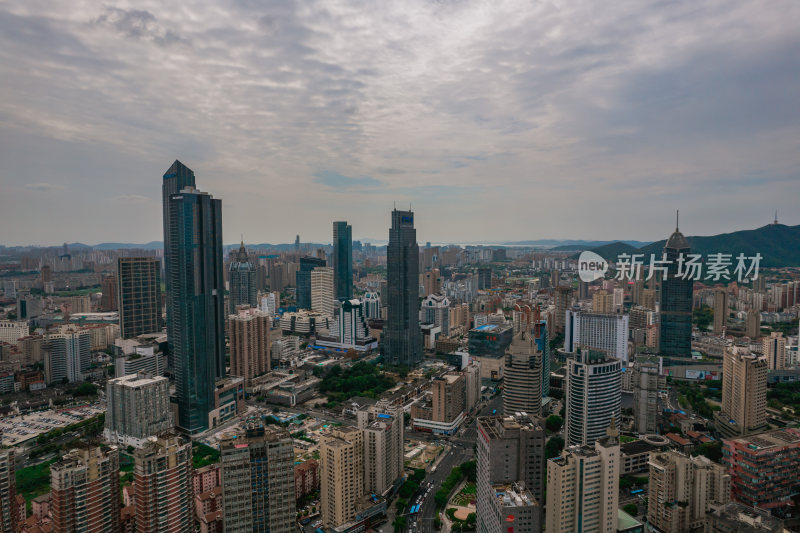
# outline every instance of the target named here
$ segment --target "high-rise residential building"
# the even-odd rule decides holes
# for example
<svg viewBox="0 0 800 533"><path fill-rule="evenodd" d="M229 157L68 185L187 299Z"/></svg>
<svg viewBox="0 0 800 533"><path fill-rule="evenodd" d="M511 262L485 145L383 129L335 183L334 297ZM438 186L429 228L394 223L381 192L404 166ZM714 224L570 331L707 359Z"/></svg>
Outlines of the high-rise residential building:
<svg viewBox="0 0 800 533"><path fill-rule="evenodd" d="M579 348L574 357L567 358L565 401L565 441L568 446L576 446L591 445L598 439L604 436L612 420L616 421L621 419L621 362L617 359L608 356L603 352Z"/></svg>
<svg viewBox="0 0 800 533"><path fill-rule="evenodd" d="M0 533L17 533L20 523L24 520L25 516L20 516L19 509L16 499L16 486L14 449L0 449Z"/></svg>
<svg viewBox="0 0 800 533"><path fill-rule="evenodd" d="M617 533L619 482L622 464L618 434L615 427L609 426L604 437L597 439L593 445L568 447L559 457L549 459L547 465L547 500L546 533L569 533L581 531L603 533Z"/></svg>
<svg viewBox="0 0 800 533"><path fill-rule="evenodd" d="M233 435L223 439L220 444L222 473L223 519L225 532L238 533L260 532L289 533L296 531L295 515L296 511L294 475L294 456L292 439L287 430L271 426L265 427L259 423L251 423L243 434Z"/></svg>
<svg viewBox="0 0 800 533"><path fill-rule="evenodd" d="M16 321L4 320L0 322L0 342L4 342L10 344L16 344L17 340L28 335L29 333L29 329L27 321L23 320Z"/></svg>
<svg viewBox="0 0 800 533"><path fill-rule="evenodd" d="M642 292L641 306L651 310L656 310L656 289L644 289Z"/></svg>
<svg viewBox="0 0 800 533"><path fill-rule="evenodd" d="M589 282L579 281L578 284L578 295L577 297L579 301L587 300L590 298L589 293Z"/></svg>
<svg viewBox="0 0 800 533"><path fill-rule="evenodd" d="M477 407L481 397L481 364L477 359L472 359L462 370L465 380L465 409L468 413Z"/></svg>
<svg viewBox="0 0 800 533"><path fill-rule="evenodd" d="M118 310L117 285L117 277L112 274L103 277L101 284L101 289L102 295L100 303L100 310L106 312Z"/></svg>
<svg viewBox="0 0 800 533"><path fill-rule="evenodd" d="M768 364L766 358L750 353L748 348L737 346L727 348L723 357L722 392L722 405L720 411L715 412L716 429L726 437L738 436L758 432L766 427L766 396Z"/></svg>
<svg viewBox="0 0 800 533"><path fill-rule="evenodd" d="M592 294L592 311L595 313L609 314L614 312L614 308L613 293L603 289L599 289Z"/></svg>
<svg viewBox="0 0 800 533"><path fill-rule="evenodd" d="M484 290L492 288L492 268L488 267L477 268L478 284L478 290Z"/></svg>
<svg viewBox="0 0 800 533"><path fill-rule="evenodd" d="M445 296L437 294L430 294L421 302L420 317L421 322L434 325L434 327L441 327L441 335L447 335L449 331L449 311L450 303L449 299Z"/></svg>
<svg viewBox="0 0 800 533"><path fill-rule="evenodd" d="M771 332L769 337L762 338L762 352L767 360L769 370L781 370L787 368L787 362L786 339L781 332Z"/></svg>
<svg viewBox="0 0 800 533"><path fill-rule="evenodd" d="M463 375L459 373L448 373L443 376L433 378L431 383L432 405L432 421L448 424L451 423L463 416L465 409L465 380Z"/></svg>
<svg viewBox="0 0 800 533"><path fill-rule="evenodd" d="M631 379L634 396L633 409L634 427L636 432L640 434L652 434L658 432L658 408L659 392L666 388L665 376L660 375L658 362L640 356L632 367L628 367L628 372L632 373Z"/></svg>
<svg viewBox="0 0 800 533"><path fill-rule="evenodd" d="M320 484L322 520L324 527L337 527L355 518L359 500L363 494L363 432L357 428L345 426L331 429L328 435L322 437L320 445Z"/></svg>
<svg viewBox="0 0 800 533"><path fill-rule="evenodd" d="M503 411L507 416L519 412L524 412L532 416L540 416L542 408L542 363L543 355L536 344L527 322L525 322L525 326L514 338L506 353L504 367Z"/></svg>
<svg viewBox="0 0 800 533"><path fill-rule="evenodd" d="M91 364L91 335L88 330L66 332L48 334L45 338L45 354L44 359L45 365L45 381L49 384L56 384L81 381L84 373L88 371Z"/></svg>
<svg viewBox="0 0 800 533"><path fill-rule="evenodd" d="M731 479L731 488L732 498L750 508L775 509L785 509L794 507L792 502L796 495L798 472L800 468L800 430L795 428L787 428L724 441L722 462L728 469Z"/></svg>
<svg viewBox="0 0 800 533"><path fill-rule="evenodd" d="M271 367L270 354L271 343L270 334L271 319L269 315L257 309L250 308L229 316L228 323L230 350L230 374L244 378L245 387L250 387L252 379L269 371Z"/></svg>
<svg viewBox="0 0 800 533"><path fill-rule="evenodd" d="M322 346L331 346L347 350L352 349L359 351L370 351L378 347L375 337L371 337L365 311L365 306L357 299L342 301L334 301L334 322L330 331L336 340L332 342L325 340L317 339Z"/></svg>
<svg viewBox="0 0 800 533"><path fill-rule="evenodd" d="M631 305L641 305L643 296L644 286L644 279L635 279L631 287Z"/></svg>
<svg viewBox="0 0 800 533"><path fill-rule="evenodd" d="M178 427L185 432L195 433L209 428L209 414L214 408L215 379L225 377L224 295L222 241L221 200L187 186L169 198L171 219L169 227L173 233L168 240L170 249L166 252L168 287L172 294L168 295L167 332L175 379L178 410Z"/></svg>
<svg viewBox="0 0 800 533"><path fill-rule="evenodd" d="M172 286L173 280L169 274L172 270L171 261L177 260L176 255L181 251L177 248L172 246L172 240L178 233L177 220L173 218L171 197L187 187L196 187L194 172L180 162L176 160L163 176L162 189L163 224L164 236L164 260L166 308L166 320L168 328L168 367L173 369L174 361L173 340L170 334L170 324L175 323L170 319L175 305L172 300L177 296L177 288Z"/></svg>
<svg viewBox="0 0 800 533"><path fill-rule="evenodd" d="M257 307L257 272L256 265L249 260L247 252L242 241L238 251L231 261L228 268L229 294L229 313L234 314L238 306L245 305L252 307Z"/></svg>
<svg viewBox="0 0 800 533"><path fill-rule="evenodd" d="M117 446L100 447L87 444L72 450L50 466L51 482L51 506L53 531L64 532L80 532L116 533L120 531L119 458Z"/></svg>
<svg viewBox="0 0 800 533"><path fill-rule="evenodd" d="M107 406L104 435L108 441L125 446L141 446L148 438L170 430L174 422L170 404L169 381L166 377L138 373L108 380L107 385Z"/></svg>
<svg viewBox="0 0 800 533"><path fill-rule="evenodd" d="M334 312L334 272L333 268L327 267L316 267L311 272L310 278L311 284L311 309L315 311L323 313L329 316L333 316Z"/></svg>
<svg viewBox="0 0 800 533"><path fill-rule="evenodd" d="M383 495L391 489L396 481L404 475L404 413L402 407L383 402L365 407L358 410L356 414L358 426L363 432L364 494Z"/></svg>
<svg viewBox="0 0 800 533"><path fill-rule="evenodd" d="M309 256L300 258L299 269L296 276L296 300L298 309L312 309L311 271L318 267L326 267L326 261L324 259Z"/></svg>
<svg viewBox="0 0 800 533"><path fill-rule="evenodd" d="M725 328L728 312L729 302L728 293L726 288L719 287L714 289L714 300L713 311L714 315L713 322L713 333L717 335L721 334Z"/></svg>
<svg viewBox="0 0 800 533"><path fill-rule="evenodd" d="M381 298L379 294L375 292L367 292L362 296L361 300L364 305L365 315L366 319L381 319Z"/></svg>
<svg viewBox="0 0 800 533"><path fill-rule="evenodd" d="M676 223L676 230L668 239L664 249L665 259L669 262L666 274L661 281L660 300L660 322L659 349L660 353L666 356L690 356L691 350L692 315L693 293L693 281L690 275L679 277L685 275L683 264L688 258L690 247L687 239L679 230Z"/></svg>
<svg viewBox="0 0 800 533"><path fill-rule="evenodd" d="M422 338L419 323L419 252L414 225L414 216L412 211L399 211L395 209L392 213L392 225L389 232L389 243L387 249L387 317L383 331L383 353L385 361L391 365L400 365L415 366L422 360Z"/></svg>
<svg viewBox="0 0 800 533"><path fill-rule="evenodd" d="M168 433L157 437L152 437L140 448L134 450L134 482L136 529L137 533L176 533L194 530L192 463L192 446L191 442L177 435Z"/></svg>
<svg viewBox="0 0 800 533"><path fill-rule="evenodd" d="M162 313L160 263L158 259L146 257L120 257L117 264L118 274L118 302L120 321L120 335L124 338L130 338L145 334L161 332L163 326Z"/></svg>
<svg viewBox="0 0 800 533"><path fill-rule="evenodd" d="M568 310L566 314L566 323L564 339L564 352L573 353L580 347L603 351L610 356L623 361L628 361L629 316L622 314L609 314Z"/></svg>
<svg viewBox="0 0 800 533"><path fill-rule="evenodd" d="M477 531L484 532L504 531L501 527L513 527L514 531L541 532L545 468L545 433L541 419L521 414L500 416L479 417L477 423L478 428L476 461L477 465Z"/></svg>
<svg viewBox="0 0 800 533"><path fill-rule="evenodd" d="M553 328L556 333L563 333L565 329L565 318L567 309L570 307L572 290L570 286L556 286L554 292L554 300L555 312Z"/></svg>
<svg viewBox="0 0 800 533"><path fill-rule="evenodd" d="M353 276L352 243L352 227L345 221L335 221L333 224L333 254L334 284L334 297L340 301L350 300L353 296Z"/></svg>
<svg viewBox="0 0 800 533"><path fill-rule="evenodd" d="M651 453L649 463L649 488L647 514L648 522L661 533L683 533L691 531L703 531L707 520L707 514L714 507L725 504L729 501L731 492L731 479L724 467L713 462L703 456L691 457L676 451L669 451L658 453Z"/></svg>
<svg viewBox="0 0 800 533"><path fill-rule="evenodd" d="M746 323L746 335L752 339L758 339L761 335L761 312L757 309L752 309L747 312Z"/></svg>

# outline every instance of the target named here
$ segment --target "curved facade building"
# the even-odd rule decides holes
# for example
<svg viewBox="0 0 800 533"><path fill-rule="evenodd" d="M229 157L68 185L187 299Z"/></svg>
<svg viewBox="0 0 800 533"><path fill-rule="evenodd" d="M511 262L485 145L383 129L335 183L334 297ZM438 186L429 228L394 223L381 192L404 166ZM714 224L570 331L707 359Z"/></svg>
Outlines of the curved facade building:
<svg viewBox="0 0 800 533"><path fill-rule="evenodd" d="M533 336L528 331L522 331L514 337L505 357L504 373L503 409L506 416L524 412L532 416L539 416L541 412L542 398L542 353L538 348Z"/></svg>
<svg viewBox="0 0 800 533"><path fill-rule="evenodd" d="M621 409L621 362L617 359L608 357L604 352L584 349L579 349L574 358L567 359L565 440L567 446L580 446L591 445L599 439L605 436L612 419L620 421Z"/></svg>

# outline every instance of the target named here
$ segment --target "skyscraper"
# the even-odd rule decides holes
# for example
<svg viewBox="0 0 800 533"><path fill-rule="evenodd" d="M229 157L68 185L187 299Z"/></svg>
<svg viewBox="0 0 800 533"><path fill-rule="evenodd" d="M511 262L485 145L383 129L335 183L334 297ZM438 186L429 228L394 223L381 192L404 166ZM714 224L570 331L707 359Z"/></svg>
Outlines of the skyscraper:
<svg viewBox="0 0 800 533"><path fill-rule="evenodd" d="M150 437L167 431L173 427L173 415L170 407L169 380L165 377L138 373L107 381L107 408L104 435L107 440L125 446L140 446Z"/></svg>
<svg viewBox="0 0 800 533"><path fill-rule="evenodd" d="M214 407L215 379L225 376L224 306L221 201L207 194L188 187L170 197L170 231L167 270L168 290L172 293L168 299L168 335L173 363L178 403L178 427L192 434L209 428L209 413Z"/></svg>
<svg viewBox="0 0 800 533"><path fill-rule="evenodd" d="M615 428L609 427L605 436L595 441L593 445L569 447L560 457L549 459L547 466L547 504L546 533L594 532L601 533L617 533L619 486L619 479L621 472L621 460L618 433Z"/></svg>
<svg viewBox="0 0 800 533"><path fill-rule="evenodd" d="M717 430L723 435L729 437L752 434L766 428L766 396L768 363L766 358L751 354L747 347L734 346L726 349L723 359L722 390L722 401L721 410L714 413Z"/></svg>
<svg viewBox="0 0 800 533"><path fill-rule="evenodd" d="M188 187L196 187L194 172L180 162L176 160L163 176L162 189L163 222L164 234L164 263L166 298L166 316L168 328L168 366L171 370L174 364L173 349L173 339L169 332L172 311L174 307L172 300L175 295L169 273L171 269L170 265L177 250L171 246L171 242L178 229L174 227L175 222L171 213L171 196Z"/></svg>
<svg viewBox="0 0 800 533"><path fill-rule="evenodd" d="M413 211L399 211L395 209L392 213L392 224L389 234L389 243L387 249L387 318L383 332L384 337L383 344L384 360L391 365L403 365L414 366L422 360L422 340L419 322L419 250L416 238Z"/></svg>
<svg viewBox="0 0 800 533"><path fill-rule="evenodd" d="M158 259L145 257L119 257L118 262L118 300L120 323L120 335L124 338L136 337L143 334L160 332L163 326L162 313L160 263Z"/></svg>
<svg viewBox="0 0 800 533"><path fill-rule="evenodd" d="M247 305L251 307L257 307L257 300L256 265L250 261L242 240L239 250L230 263L228 271L229 290L229 314L235 314L237 305Z"/></svg>
<svg viewBox="0 0 800 533"><path fill-rule="evenodd" d="M117 291L117 277L112 274L104 277L102 280L102 296L100 304L100 310L105 312L112 311L116 311L118 308Z"/></svg>
<svg viewBox="0 0 800 533"><path fill-rule="evenodd" d="M70 383L83 380L83 374L88 371L91 364L91 335L88 330L67 332L50 334L45 337L45 354L44 358L45 374L45 379L48 384L59 384L66 381Z"/></svg>
<svg viewBox="0 0 800 533"><path fill-rule="evenodd" d="M0 533L17 533L19 524L25 518L19 516L16 498L16 487L14 449L0 449Z"/></svg>
<svg viewBox="0 0 800 533"><path fill-rule="evenodd" d="M334 285L335 285L333 268L328 267L316 267L311 272L311 306L312 310L324 313L332 317L334 313Z"/></svg>
<svg viewBox="0 0 800 533"><path fill-rule="evenodd" d="M479 417L477 422L478 428L476 461L477 465L477 531L486 532L504 531L501 526L507 525L520 532L541 532L545 466L545 432L540 419L521 414L501 416Z"/></svg>
<svg viewBox="0 0 800 533"><path fill-rule="evenodd" d="M657 433L658 425L658 406L659 392L666 387L665 378L659 374L659 365L657 361L640 356L633 365L633 367L628 367L628 371L632 373L632 385L634 393L633 411L635 431L640 434L648 434Z"/></svg>
<svg viewBox="0 0 800 533"><path fill-rule="evenodd" d="M253 532L288 533L296 531L295 516L294 456L292 438L285 428L265 427L259 423L249 424L244 434L228 436L220 442L222 473L223 515L225 532L234 533L249 533Z"/></svg>
<svg viewBox="0 0 800 533"><path fill-rule="evenodd" d="M542 362L543 354L539 351L531 333L529 324L526 322L522 331L515 336L505 356L504 373L503 408L504 414L511 415L517 412L525 412L530 415L537 416L541 415L542 401Z"/></svg>
<svg viewBox="0 0 800 533"><path fill-rule="evenodd" d="M249 387L253 378L270 370L270 328L271 320L268 314L256 309L247 309L230 316L228 320L230 345L230 371L231 375L244 377L245 387Z"/></svg>
<svg viewBox="0 0 800 533"><path fill-rule="evenodd" d="M628 346L629 315L621 314L610 314L568 310L566 314L566 323L564 339L564 351L571 353L581 347L604 351L612 357L624 361L628 360L627 350Z"/></svg>
<svg viewBox="0 0 800 533"><path fill-rule="evenodd" d="M686 261L690 250L689 242L679 230L676 223L676 230L667 240L664 251L668 265L667 273L661 281L660 302L660 353L666 356L689 356L691 352L693 281L690 276L678 277L680 261Z"/></svg>
<svg viewBox="0 0 800 533"><path fill-rule="evenodd" d="M194 526L192 471L192 443L174 434L168 433L158 437L152 437L140 448L134 451L134 490L137 533L192 531Z"/></svg>
<svg viewBox="0 0 800 533"><path fill-rule="evenodd" d="M713 323L713 333L718 335L722 333L725 326L728 312L728 294L726 288L715 288L714 292Z"/></svg>
<svg viewBox="0 0 800 533"><path fill-rule="evenodd" d="M299 269L296 275L296 300L298 309L311 309L312 305L311 294L311 271L318 267L326 267L325 259L307 256L300 258Z"/></svg>
<svg viewBox="0 0 800 533"><path fill-rule="evenodd" d="M388 491L393 485L396 480L404 475L404 419L402 407L394 406L388 403L381 402L377 404L360 409L356 412L359 429L363 431L364 446L363 450L364 458L364 493L381 495Z"/></svg>
<svg viewBox="0 0 800 533"><path fill-rule="evenodd" d="M348 426L333 428L327 435L322 437L320 447L320 475L322 522L327 527L336 527L354 518L358 507L358 502L363 494L363 432L359 429Z"/></svg>
<svg viewBox="0 0 800 533"><path fill-rule="evenodd" d="M568 446L592 445L598 439L604 436L612 420L620 420L621 410L621 361L608 356L604 352L585 349L579 349L575 356L567 359L565 422L565 441Z"/></svg>
<svg viewBox="0 0 800 533"><path fill-rule="evenodd" d="M566 311L570 306L572 290L570 286L556 286L554 293L555 317L553 325L556 333L564 333Z"/></svg>
<svg viewBox="0 0 800 533"><path fill-rule="evenodd" d="M762 353L767 358L769 370L781 370L786 368L787 364L787 360L786 339L781 332L771 332L769 337L762 338Z"/></svg>
<svg viewBox="0 0 800 533"><path fill-rule="evenodd" d="M105 448L84 444L80 448L71 450L58 461L50 466L51 480L51 496L53 531L66 532L91 531L101 533L116 533L120 531L119 464L118 450L116 446Z"/></svg>
<svg viewBox="0 0 800 533"><path fill-rule="evenodd" d="M350 300L353 295L352 243L352 227L345 221L337 221L333 223L333 250L334 276L335 280L334 285L335 298L341 301Z"/></svg>

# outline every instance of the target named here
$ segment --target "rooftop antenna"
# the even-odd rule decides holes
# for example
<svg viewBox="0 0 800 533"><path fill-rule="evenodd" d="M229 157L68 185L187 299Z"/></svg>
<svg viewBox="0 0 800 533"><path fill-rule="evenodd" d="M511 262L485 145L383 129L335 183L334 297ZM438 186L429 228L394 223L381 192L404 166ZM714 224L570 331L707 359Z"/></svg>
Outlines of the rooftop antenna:
<svg viewBox="0 0 800 533"><path fill-rule="evenodd" d="M774 225L778 225L778 211L776 208L775 212Z"/></svg>
<svg viewBox="0 0 800 533"><path fill-rule="evenodd" d="M679 230L679 210L676 210L676 232L680 231Z"/></svg>

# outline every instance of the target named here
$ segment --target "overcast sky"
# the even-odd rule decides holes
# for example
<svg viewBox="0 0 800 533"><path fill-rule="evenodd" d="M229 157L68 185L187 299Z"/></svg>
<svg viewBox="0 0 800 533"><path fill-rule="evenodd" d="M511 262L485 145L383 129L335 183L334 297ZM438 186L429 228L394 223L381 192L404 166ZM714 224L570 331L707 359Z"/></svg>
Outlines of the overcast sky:
<svg viewBox="0 0 800 533"><path fill-rule="evenodd" d="M251 0L97 1L0 1L0 244L135 242L162 240L161 177L176 157L195 171L199 188L223 199L224 242L292 242L297 232L304 241L330 242L332 220L350 220L355 238L387 239L391 206L414 208L420 242L563 238L656 240L672 232L676 208L681 210L681 229L687 234L712 234L768 224L776 207L783 223L800 225L800 3L795 0L743 1L529 1L405 0L392 2Z"/></svg>

